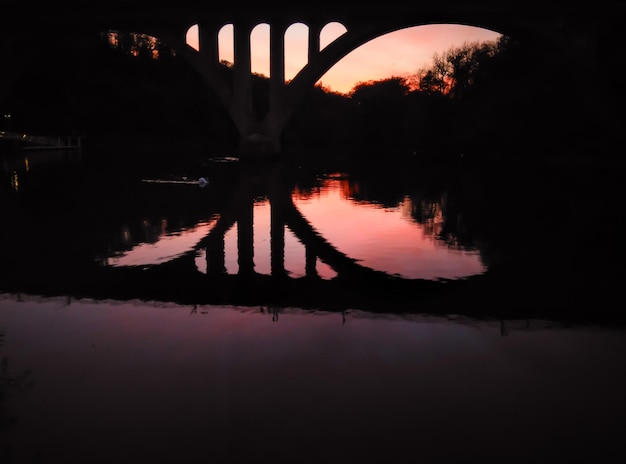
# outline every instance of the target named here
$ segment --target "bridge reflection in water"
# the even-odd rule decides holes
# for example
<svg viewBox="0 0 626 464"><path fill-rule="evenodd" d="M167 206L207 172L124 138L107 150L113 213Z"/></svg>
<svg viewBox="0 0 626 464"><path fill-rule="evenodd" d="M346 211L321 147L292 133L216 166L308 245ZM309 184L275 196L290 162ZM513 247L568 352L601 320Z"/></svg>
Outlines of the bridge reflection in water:
<svg viewBox="0 0 626 464"><path fill-rule="evenodd" d="M270 164L262 167L253 163L244 165L237 171L236 186L226 203L207 220L200 221L175 237L164 235L158 239L163 249L160 254L155 250L157 239L141 244L127 252L106 258L103 262L109 269L109 279L116 275L131 276L133 282L146 282L135 289L144 288L135 297L161 299L166 288L172 291L168 299L188 303L270 304L330 308L389 306L395 299L399 305L413 308L416 298L422 300L434 294L450 290L454 280L448 275L435 278L414 278L367 265L337 248L305 217L294 202L293 187L278 166ZM458 260L462 278L481 274L485 271L477 252L454 255L450 250L441 248L440 254ZM290 241L297 241L303 249L304 272L288 270L285 261L285 251L294 248L285 241L287 230L291 233ZM263 231L254 230L260 226L269 225L269 273L259 272L255 252L255 244L265 246L260 237ZM269 212L269 224L258 224L254 213ZM356 242L366 231L358 230L358 222L350 226ZM182 251L174 252L173 239L183 242ZM415 222L413 234L417 236L421 230ZM411 262L412 267L420 268L420 262ZM418 259L410 256L398 260ZM260 260L262 265L267 258L263 256ZM231 255L236 253L236 264Z"/></svg>
<svg viewBox="0 0 626 464"><path fill-rule="evenodd" d="M219 167L194 165L195 178L209 176L209 186L144 183L146 173L158 177L179 168L144 165L120 173L120 167L92 166L87 156L76 166L48 166L41 172L37 163L8 163L2 196L10 226L2 229L0 290L4 292L106 299L160 301L189 305L216 304L287 307L341 311L351 309L391 313L460 314L498 318L536 317L574 320L622 317L610 304L599 304L610 296L612 273L589 273L598 268L598 257L613 255L589 249L589 254L571 254L582 242L561 214L545 216L545 205L560 211L584 193L564 195L560 187L556 197L550 171L536 183L538 188L529 193L508 180L475 193L475 179L460 184L459 176L439 178L429 171L415 175L351 172L340 191L334 179L319 180L320 171L297 170L273 163L243 162ZM340 202L317 201L324 186L333 183L346 198ZM434 265L440 265L435 275L417 275L404 272ZM398 241L399 223L403 225L413 243ZM538 217L550 238L534 229ZM611 183L601 182L602 198L616 198L603 190ZM174 242L186 242L182 252L173 248ZM416 245L424 234L431 243ZM156 259L146 262L146 249ZM498 193L496 200L489 199L488 192ZM459 273L446 274L452 266ZM394 205L393 213L385 205Z"/></svg>
<svg viewBox="0 0 626 464"><path fill-rule="evenodd" d="M26 392L8 391L0 415L16 413L20 421L0 430L3 450L14 462L109 463L113 462L346 463L406 462L407 455L420 462L469 462L494 463L563 462L624 462L622 441L626 380L622 357L626 343L623 327L560 324L549 320L544 297L525 286L527 297L485 284L486 274L448 281L404 278L365 266L324 230L292 195L293 189L279 171L258 169L253 165L233 176L215 175L205 190L193 185L130 184L87 179L88 189L62 184L51 168L38 180L17 161L5 175L24 176L19 189L0 188L6 216L13 226L0 228L0 308L2 355L10 375L28 368L36 385ZM192 241L184 250L148 265L128 266L121 253L104 266L92 253L129 219L154 216L167 218ZM261 197L269 202L270 272L262 275L255 267L255 207ZM300 278L289 274L287 229L305 245L306 269ZM507 320L479 320L458 315L495 309L509 310ZM238 268L233 274L229 254L235 227ZM592 293L596 312L609 305L605 294ZM320 277L320 261L334 270L334 278ZM205 249L205 273L196 261ZM146 242L155 243L155 234L148 234ZM418 314L391 314L398 309ZM525 309L514 318L514 306Z"/></svg>

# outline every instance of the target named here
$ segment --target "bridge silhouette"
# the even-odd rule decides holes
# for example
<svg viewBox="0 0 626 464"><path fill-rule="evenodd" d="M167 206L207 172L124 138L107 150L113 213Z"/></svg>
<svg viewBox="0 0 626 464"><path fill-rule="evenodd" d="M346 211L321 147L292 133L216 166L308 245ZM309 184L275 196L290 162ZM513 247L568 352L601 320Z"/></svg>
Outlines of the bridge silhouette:
<svg viewBox="0 0 626 464"><path fill-rule="evenodd" d="M372 39L403 28L431 24L462 24L490 29L533 46L548 47L552 60L555 52L575 63L584 79L596 73L598 59L617 47L611 40L621 6L619 1L602 1L585 4L573 2L488 2L484 1L414 2L408 5L397 0L363 5L309 2L295 4L265 3L245 5L234 2L219 4L194 0L160 1L113 0L104 2L73 0L42 1L38 0L3 0L3 11L0 17L0 46L5 70L0 78L0 103L28 64L49 47L80 39L82 35L95 31L112 30L142 33L158 38L184 57L202 77L227 111L239 132L240 139L239 154L258 156L280 154L282 131L306 94L329 69L349 53ZM259 117L253 110L250 34L253 28L262 23L270 26L269 110ZM308 62L292 80L286 83L284 70L285 32L293 23L302 23L309 27ZM233 24L234 46L233 72L229 77L219 71L218 32L226 24ZM320 34L323 27L332 22L340 22L348 31L320 50ZM199 50L186 44L186 34L193 25L199 28Z"/></svg>

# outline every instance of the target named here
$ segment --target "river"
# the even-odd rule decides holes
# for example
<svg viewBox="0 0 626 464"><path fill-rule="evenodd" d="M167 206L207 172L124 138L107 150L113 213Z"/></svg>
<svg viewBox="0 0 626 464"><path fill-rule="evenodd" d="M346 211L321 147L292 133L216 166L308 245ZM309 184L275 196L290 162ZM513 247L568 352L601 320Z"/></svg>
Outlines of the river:
<svg viewBox="0 0 626 464"><path fill-rule="evenodd" d="M20 152L3 155L0 326L2 337L2 463L199 462L491 462L582 461L621 462L626 456L623 441L626 384L623 310L615 301L621 277L617 239L618 196L614 169L583 166L540 165L425 167L415 163L331 167L242 162L226 157L172 158L166 163L115 155L115 163L93 157L88 148L81 151Z"/></svg>

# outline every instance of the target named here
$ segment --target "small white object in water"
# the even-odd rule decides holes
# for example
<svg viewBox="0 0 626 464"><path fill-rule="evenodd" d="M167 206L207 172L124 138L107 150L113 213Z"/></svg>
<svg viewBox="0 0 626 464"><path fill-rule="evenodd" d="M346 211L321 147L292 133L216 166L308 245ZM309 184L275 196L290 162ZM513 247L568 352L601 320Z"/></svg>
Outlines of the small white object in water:
<svg viewBox="0 0 626 464"><path fill-rule="evenodd" d="M208 185L208 180L204 177L200 177L198 180L198 185L201 187L206 187L204 186Z"/></svg>

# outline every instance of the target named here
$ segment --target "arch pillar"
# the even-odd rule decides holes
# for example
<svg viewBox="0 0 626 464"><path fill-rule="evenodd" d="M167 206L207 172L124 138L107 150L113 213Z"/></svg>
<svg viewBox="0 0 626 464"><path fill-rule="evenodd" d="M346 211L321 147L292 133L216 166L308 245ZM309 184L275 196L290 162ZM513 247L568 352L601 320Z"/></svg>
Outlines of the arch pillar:
<svg viewBox="0 0 626 464"><path fill-rule="evenodd" d="M308 63L310 63L320 51L320 41L321 27L319 23L312 23L308 25Z"/></svg>
<svg viewBox="0 0 626 464"><path fill-rule="evenodd" d="M252 87L251 52L250 38L251 28L249 24L244 22L237 22L233 24L234 36L234 55L233 78L233 96L230 111L232 117L240 131L243 138L247 137L254 132L254 116L252 110Z"/></svg>
<svg viewBox="0 0 626 464"><path fill-rule="evenodd" d="M219 63L219 43L218 36L219 32L218 25L207 22L202 22L198 24L198 33L199 51L205 61L211 66L216 67Z"/></svg>

